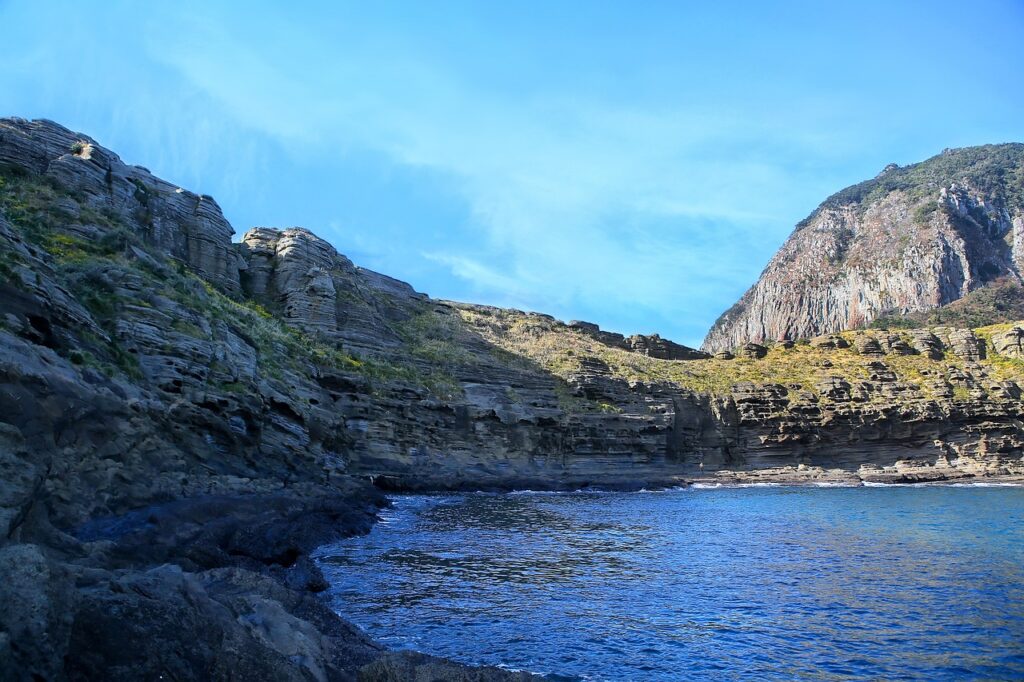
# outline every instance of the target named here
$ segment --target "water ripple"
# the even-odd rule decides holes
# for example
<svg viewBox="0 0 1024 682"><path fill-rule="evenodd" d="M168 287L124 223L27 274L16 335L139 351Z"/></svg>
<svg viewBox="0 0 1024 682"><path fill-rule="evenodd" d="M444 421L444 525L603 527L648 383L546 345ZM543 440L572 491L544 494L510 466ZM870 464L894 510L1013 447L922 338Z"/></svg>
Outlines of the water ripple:
<svg viewBox="0 0 1024 682"><path fill-rule="evenodd" d="M390 647L415 649L460 660L544 672L553 680L677 680L1024 679L1024 488L903 487L899 488L759 488L671 491L665 494L549 494L401 496L370 535L322 548L318 556L329 582L335 609Z"/></svg>

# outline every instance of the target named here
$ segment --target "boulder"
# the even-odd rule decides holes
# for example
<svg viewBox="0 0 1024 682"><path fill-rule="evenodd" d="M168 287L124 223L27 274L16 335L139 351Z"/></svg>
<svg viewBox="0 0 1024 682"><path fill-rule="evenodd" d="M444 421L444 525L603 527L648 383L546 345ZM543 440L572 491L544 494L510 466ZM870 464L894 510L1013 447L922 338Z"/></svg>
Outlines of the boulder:
<svg viewBox="0 0 1024 682"><path fill-rule="evenodd" d="M918 353L933 360L941 360L944 356L944 345L936 335L928 330L919 329L910 331L911 345Z"/></svg>
<svg viewBox="0 0 1024 682"><path fill-rule="evenodd" d="M737 356L749 359L759 359L764 357L767 355L768 349L762 345L750 342L740 347L737 351Z"/></svg>
<svg viewBox="0 0 1024 682"><path fill-rule="evenodd" d="M814 347L829 350L848 348L849 344L843 337L837 334L826 334L814 337L810 341L810 345Z"/></svg>
<svg viewBox="0 0 1024 682"><path fill-rule="evenodd" d="M1024 328L1019 326L1015 326L1004 332L992 335L992 343L996 353L1008 357L1018 359L1024 359Z"/></svg>
<svg viewBox="0 0 1024 682"><path fill-rule="evenodd" d="M888 354L903 356L915 354L917 351L912 347L898 334L887 334L881 340L882 347L887 355Z"/></svg>
<svg viewBox="0 0 1024 682"><path fill-rule="evenodd" d="M884 355L882 347L878 339L872 336L864 334L858 334L854 340L854 346L859 354L871 357L880 357Z"/></svg>

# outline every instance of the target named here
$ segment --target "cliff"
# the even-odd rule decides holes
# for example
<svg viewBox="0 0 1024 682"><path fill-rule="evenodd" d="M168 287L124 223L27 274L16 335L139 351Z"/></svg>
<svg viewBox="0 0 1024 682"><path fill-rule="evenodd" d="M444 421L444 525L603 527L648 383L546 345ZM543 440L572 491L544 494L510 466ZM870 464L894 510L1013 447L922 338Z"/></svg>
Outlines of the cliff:
<svg viewBox="0 0 1024 682"><path fill-rule="evenodd" d="M26 679L279 679L283 680L514 679L527 677L490 669L469 669L432 657L389 653L333 613L314 595L327 586L307 554L324 541L368 530L385 499L365 481L345 474L349 452L363 439L380 440L389 450L403 446L389 437L399 414L427 397L430 379L412 366L357 360L323 334L306 334L298 329L328 328L328 313L303 308L296 286L324 298L313 269L317 248L329 253L339 295L359 298L341 319L330 318L341 339L396 342L375 310L409 318L426 303L409 288L354 267L308 233L284 233L272 252L231 244L232 229L211 197L198 196L129 165L88 138L44 121L1 119L0 129L0 522L0 679ZM250 290L298 326L288 326L243 294L243 281ZM302 273L290 271L290 237L310 248L301 253Z"/></svg>
<svg viewBox="0 0 1024 682"><path fill-rule="evenodd" d="M398 280L358 267L308 230L255 228L236 242L216 203L127 165L91 139L49 122L0 118L0 575L0 598L12 607L0 615L0 672L5 679L269 678L276 679L506 679L508 672L468 670L428 657L389 654L325 607L314 595L326 586L307 553L330 538L367 531L383 498L373 487L415 489L677 485L693 480L905 481L1024 476L1021 400L1024 334L1020 326L846 332L795 343L748 344L714 357L655 336L622 337L582 322L566 324L542 314L434 300ZM126 632L137 647L122 647Z"/></svg>
<svg viewBox="0 0 1024 682"><path fill-rule="evenodd" d="M888 166L878 177L837 192L800 223L767 266L756 283L711 328L702 347L711 352L733 348L744 343L803 338L864 326L881 316L891 318L935 310L994 284L1011 287L1019 299L1024 253L1024 144L1003 144L948 150L926 161L905 167ZM1019 304L1009 312L994 305L972 319L987 324L1012 321Z"/></svg>

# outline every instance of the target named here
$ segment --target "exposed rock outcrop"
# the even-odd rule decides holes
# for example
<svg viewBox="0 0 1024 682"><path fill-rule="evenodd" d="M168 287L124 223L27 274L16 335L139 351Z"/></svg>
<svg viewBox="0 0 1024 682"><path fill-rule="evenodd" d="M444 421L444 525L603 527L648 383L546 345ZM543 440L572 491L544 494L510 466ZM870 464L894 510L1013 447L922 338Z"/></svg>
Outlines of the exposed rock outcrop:
<svg viewBox="0 0 1024 682"><path fill-rule="evenodd" d="M212 197L197 195L152 175L144 167L125 165L117 155L100 146L87 136L72 132L50 121L0 118L0 166L53 180L67 191L82 193L79 202L60 204L59 209L72 212L65 224L69 232L87 239L101 237L102 229L90 220L114 216L128 224L156 248L187 265L212 283L231 293L238 291L239 262L230 242L233 230ZM91 209L103 215L81 214Z"/></svg>
<svg viewBox="0 0 1024 682"><path fill-rule="evenodd" d="M764 357L767 355L768 349L762 345L754 343L747 343L740 347L737 352L740 357L751 359L759 359Z"/></svg>
<svg viewBox="0 0 1024 682"><path fill-rule="evenodd" d="M812 336L863 326L882 315L926 311L952 303L974 291L1005 279L1019 284L1024 263L1024 144L1004 144L951 150L919 164L892 169L876 178L846 189L829 198L797 228L771 260L755 285L713 325L702 346L709 351L733 348L747 342ZM993 318L980 324L1005 321Z"/></svg>
<svg viewBox="0 0 1024 682"><path fill-rule="evenodd" d="M842 337L836 334L828 334L815 337L809 340L811 345L818 348L828 349L845 348L849 346L849 342Z"/></svg>
<svg viewBox="0 0 1024 682"><path fill-rule="evenodd" d="M394 327L396 322L406 320L419 312L418 304L427 298L405 283L358 267L325 241L303 228L276 229L256 228L243 235L239 250L245 263L241 276L244 293L298 328L344 344L348 348L370 355L398 347L402 338Z"/></svg>
<svg viewBox="0 0 1024 682"><path fill-rule="evenodd" d="M1024 359L1024 330L1019 326L1014 326L1008 330L994 335L992 339L995 352L1004 356L1017 359Z"/></svg>
<svg viewBox="0 0 1024 682"><path fill-rule="evenodd" d="M384 443L388 453L406 444L392 424L411 402L425 415L452 411L434 400L415 367L367 366L339 346L296 331L315 321L317 337L331 337L330 312L311 305L328 294L317 285L286 326L240 296L245 260L230 242L232 231L211 199L190 194L129 166L88 138L47 122L0 119L0 474L0 596L8 607L0 619L0 679L354 679L385 651L327 609L312 593L324 589L323 577L306 555L320 543L368 529L383 498L366 481L345 474L355 440ZM389 279L353 267L311 235L300 257L276 248L272 264L325 258L398 321L423 310L423 297ZM352 316L335 322L339 339L371 343L390 332L369 320L360 337ZM283 305L304 301L272 269L264 283L284 288ZM429 418L402 420L403 431L414 434ZM373 400L369 375L381 380L379 400Z"/></svg>
<svg viewBox="0 0 1024 682"><path fill-rule="evenodd" d="M692 360L708 358L709 354L666 339L661 338L659 334L645 335L638 334L627 337L621 334L601 330L597 324L574 320L568 323L568 327L592 337L606 345L634 352L651 357L666 360Z"/></svg>

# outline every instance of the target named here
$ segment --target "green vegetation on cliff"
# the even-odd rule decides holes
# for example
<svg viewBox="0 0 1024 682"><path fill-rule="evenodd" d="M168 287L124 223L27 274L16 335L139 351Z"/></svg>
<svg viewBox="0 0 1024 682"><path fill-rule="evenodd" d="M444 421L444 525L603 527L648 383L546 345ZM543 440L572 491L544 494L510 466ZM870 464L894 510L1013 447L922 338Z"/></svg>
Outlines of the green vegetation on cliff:
<svg viewBox="0 0 1024 682"><path fill-rule="evenodd" d="M798 224L798 229L809 224L820 211L855 204L864 207L894 191L905 192L910 199L920 199L928 196L952 182L965 182L982 191L999 197L1009 209L1024 210L1024 143L985 145L947 150L925 161L901 167L892 165L874 178L848 187L828 197L813 213ZM920 207L923 213L916 216L919 222L927 218L926 212L933 211L939 206L933 202Z"/></svg>
<svg viewBox="0 0 1024 682"><path fill-rule="evenodd" d="M357 374L370 380L402 380L432 388L443 385L446 378L425 372L408 363L375 359L361 359L281 321L253 301L228 296L194 273L187 265L156 252L115 213L91 210L85 196L64 188L52 180L6 171L0 172L0 209L20 236L33 249L54 281L85 307L98 328L83 331L74 339L50 339L53 349L78 364L93 366L110 376L120 372L133 379L140 376L138 359L119 342L118 324L131 317L131 309L160 316L169 327L162 332L212 342L223 342L222 328L242 338L257 351L256 362L262 377L283 381L288 372L309 373L318 367ZM0 264L10 284L18 288L37 286L40 274L32 275L23 258L7 249L0 252ZM217 372L209 372L210 381L219 381L215 388L235 392L253 390L251 381L217 379Z"/></svg>
<svg viewBox="0 0 1024 682"><path fill-rule="evenodd" d="M851 348L830 351L801 341L792 346L770 345L765 356L681 361L662 360L608 345L547 316L474 306L423 305L419 312L394 324L403 344L396 351L370 358L358 358L340 347L285 323L253 301L227 296L181 263L157 254L115 214L91 210L84 199L50 181L5 172L0 178L0 207L23 239L43 255L52 278L86 307L97 328L83 331L74 341L53 339L53 348L79 365L93 366L107 373L138 377L141 371L136 354L121 343L118 325L133 317L163 319L168 327L162 333L222 344L235 334L256 350L256 375L245 377L212 364L206 378L219 391L244 395L260 377L275 381L325 368L375 381L405 381L446 399L461 394L460 377L467 379L489 367L550 371L560 406L568 412L615 411L615 404L574 396L565 382L604 366L610 377L634 383L664 383L715 396L728 395L738 384L780 384L812 400L834 377L853 384L871 380L881 358L857 353L857 336L878 337L878 330L842 333ZM982 290L948 308L921 316L919 326L986 322L997 310L1005 319L1024 318L1019 302L1020 285L1006 280L998 287ZM913 385L924 399L940 394L950 372L967 370L964 360L949 352L940 362L918 354L885 356L883 364L901 380ZM1024 374L1021 361L992 354L978 362L991 382L1020 379ZM2 264L16 286L28 272L17 253L4 251ZM909 319L880 321L871 326L906 327ZM955 397L963 397L964 387L954 386Z"/></svg>
<svg viewBox="0 0 1024 682"><path fill-rule="evenodd" d="M791 346L772 344L763 358L746 357L676 361L658 359L608 346L561 323L545 317L504 310L463 307L460 312L465 322L489 341L514 354L535 362L565 380L586 372L587 360L596 360L608 367L611 376L630 382L664 382L695 391L717 396L729 395L738 384L749 382L756 385L779 384L813 399L820 397L822 385L836 377L853 385L870 380L883 368L892 372L897 380L917 386L919 398L931 399L943 391L950 374L969 373L971 367L980 367L985 379L991 382L1024 379L1024 361L995 354L991 349L991 338L995 333L1008 331L1013 325L993 326L976 330L979 337L987 342L989 350L986 358L970 362L950 351L937 361L918 353L903 355L866 355L857 350L859 339L880 337L877 332L847 332L837 335L848 343L847 348L830 349L802 341ZM902 336L901 341L908 343L910 337Z"/></svg>

